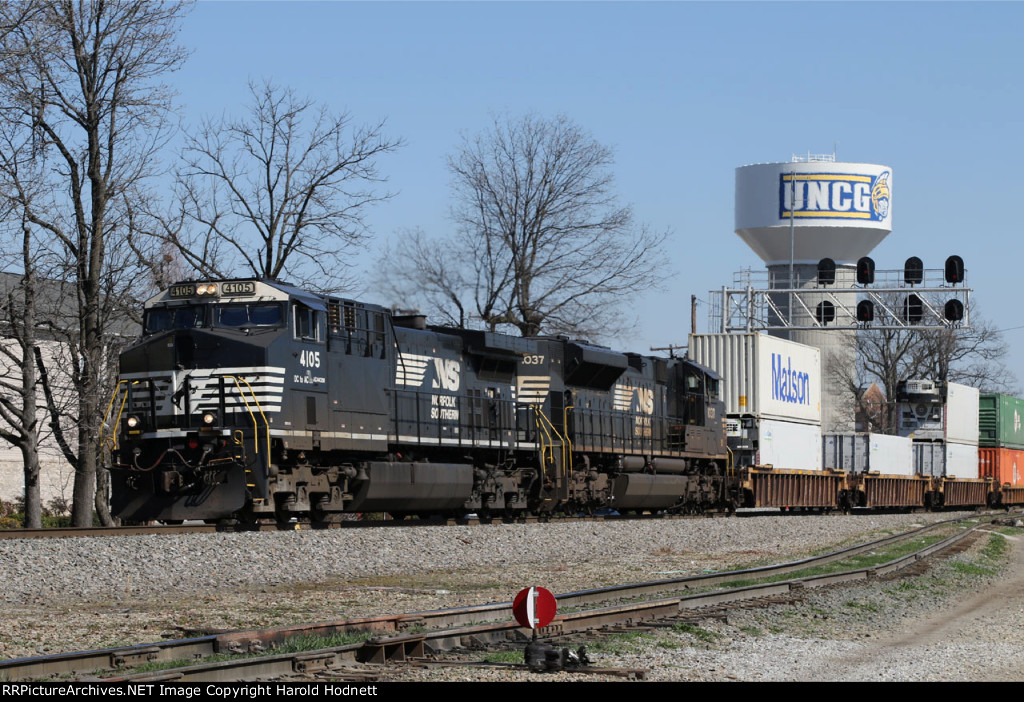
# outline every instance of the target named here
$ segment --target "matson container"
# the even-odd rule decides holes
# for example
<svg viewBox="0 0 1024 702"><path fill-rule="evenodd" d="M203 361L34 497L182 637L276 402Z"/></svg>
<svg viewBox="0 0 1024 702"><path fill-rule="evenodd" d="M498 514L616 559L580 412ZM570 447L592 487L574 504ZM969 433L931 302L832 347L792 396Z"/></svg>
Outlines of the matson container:
<svg viewBox="0 0 1024 702"><path fill-rule="evenodd" d="M915 474L938 477L979 478L979 446L967 444L936 442L913 442Z"/></svg>
<svg viewBox="0 0 1024 702"><path fill-rule="evenodd" d="M993 448L979 447L979 477L991 477L1000 485L1007 485L1020 486L1024 485L1024 450L1004 448Z"/></svg>
<svg viewBox="0 0 1024 702"><path fill-rule="evenodd" d="M716 371L723 379L722 383L726 414L804 423L821 424L821 371L820 352L817 348L762 334L705 334L689 336L688 355L691 359Z"/></svg>
<svg viewBox="0 0 1024 702"><path fill-rule="evenodd" d="M730 433L728 440L737 467L746 467L754 465L770 465L777 469L806 470L821 471L821 434L819 425L764 419L755 421L750 419L735 424L731 418L727 423L736 430L737 434Z"/></svg>
<svg viewBox="0 0 1024 702"><path fill-rule="evenodd" d="M839 433L823 435L823 468L851 473L860 473L871 472L889 475L914 476L913 441L905 437L868 433Z"/></svg>
<svg viewBox="0 0 1024 702"><path fill-rule="evenodd" d="M1007 395L987 393L979 396L979 442L980 446L1024 449L1024 399Z"/></svg>

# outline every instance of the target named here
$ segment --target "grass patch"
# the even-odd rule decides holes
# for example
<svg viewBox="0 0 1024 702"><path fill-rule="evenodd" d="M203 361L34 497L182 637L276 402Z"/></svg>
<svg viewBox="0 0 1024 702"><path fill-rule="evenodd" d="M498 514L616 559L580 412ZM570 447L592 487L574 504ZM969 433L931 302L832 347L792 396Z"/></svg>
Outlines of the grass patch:
<svg viewBox="0 0 1024 702"><path fill-rule="evenodd" d="M983 566L973 563L955 562L951 564L955 571L964 575L977 576L987 576L997 574L997 569Z"/></svg>
<svg viewBox="0 0 1024 702"><path fill-rule="evenodd" d="M644 633L640 632L622 632L609 635L588 645L588 650L601 653L616 654L620 654L627 653L630 649L643 642L646 637Z"/></svg>
<svg viewBox="0 0 1024 702"><path fill-rule="evenodd" d="M714 643L721 639L722 635L687 622L672 624L671 630L675 632L690 635L708 644Z"/></svg>
<svg viewBox="0 0 1024 702"><path fill-rule="evenodd" d="M1009 552L1010 546L1006 539L999 535L991 535L986 543L981 547L978 557L971 561L958 561L951 564L952 568L961 575L986 577L994 575L998 573Z"/></svg>
<svg viewBox="0 0 1024 702"><path fill-rule="evenodd" d="M365 642L374 635L369 632L354 631L350 632L340 632L329 635L303 635L290 638L270 649L267 654L293 653L343 646Z"/></svg>
<svg viewBox="0 0 1024 702"><path fill-rule="evenodd" d="M486 655L483 660L488 663L525 663L525 655L524 650L505 650L491 652Z"/></svg>
<svg viewBox="0 0 1024 702"><path fill-rule="evenodd" d="M991 536L987 544L982 548L981 553L982 557L988 560L995 561L1002 560L1008 553L1010 546L1006 539L994 536Z"/></svg>
<svg viewBox="0 0 1024 702"><path fill-rule="evenodd" d="M843 571L869 568L886 563L941 541L949 535L944 533L926 535L907 542L900 543L831 563L810 567L793 572L731 582L722 586L729 588L737 588L760 584L825 575Z"/></svg>

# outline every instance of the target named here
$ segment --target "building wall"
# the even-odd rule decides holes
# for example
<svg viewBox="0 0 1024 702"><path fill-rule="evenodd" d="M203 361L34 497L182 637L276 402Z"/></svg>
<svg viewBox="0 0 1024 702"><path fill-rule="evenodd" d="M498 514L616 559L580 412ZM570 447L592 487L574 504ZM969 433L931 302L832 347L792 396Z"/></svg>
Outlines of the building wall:
<svg viewBox="0 0 1024 702"><path fill-rule="evenodd" d="M41 502L46 508L53 500L62 498L70 502L72 495L74 472L59 450L48 428L49 418L45 409L45 399L41 390L37 394L38 415L42 432L40 451L41 474L40 479ZM0 439L0 500L8 502L24 496L24 463L20 449ZM40 342L42 353L50 378L51 386L58 398L71 399L73 395L68 377L64 370L69 362L63 355L60 346L55 342ZM7 384L20 383L21 368L4 354L0 354L0 374ZM6 349L20 353L13 341L3 340ZM66 427L68 439L74 441L76 437L72 427Z"/></svg>

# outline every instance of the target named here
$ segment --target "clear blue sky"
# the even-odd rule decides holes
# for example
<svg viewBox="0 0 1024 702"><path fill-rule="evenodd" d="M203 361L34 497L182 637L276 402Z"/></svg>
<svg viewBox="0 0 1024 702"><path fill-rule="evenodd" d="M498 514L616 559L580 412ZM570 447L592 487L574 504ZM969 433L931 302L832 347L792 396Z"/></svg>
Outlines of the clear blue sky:
<svg viewBox="0 0 1024 702"><path fill-rule="evenodd" d="M788 160L793 153L830 153L838 142L838 160L886 164L894 169L893 232L872 254L879 268L898 268L914 254L934 269L952 252L964 257L977 309L1002 328L1024 327L1020 291L1022 158L1024 4L943 2L505 3L200 2L186 20L180 39L193 52L185 68L173 76L185 121L240 112L248 99L247 80L270 78L365 123L387 118L387 132L406 141L406 147L378 163L397 196L369 214L374 234L381 242L402 228L421 227L430 233L448 233L449 176L444 162L463 134L485 130L493 113L566 114L615 151L617 192L651 227L671 230L670 255L676 276L637 302L641 322L635 335L610 342L633 351L686 341L691 293L706 301L710 290L731 282L733 270L763 266L733 232L734 169L744 164ZM1014 352L1011 367L1024 384L1024 349ZM1011 347L1024 347L1024 328L1005 332ZM368 288L361 295L368 300L390 304ZM698 323L705 329L706 308L702 305Z"/></svg>

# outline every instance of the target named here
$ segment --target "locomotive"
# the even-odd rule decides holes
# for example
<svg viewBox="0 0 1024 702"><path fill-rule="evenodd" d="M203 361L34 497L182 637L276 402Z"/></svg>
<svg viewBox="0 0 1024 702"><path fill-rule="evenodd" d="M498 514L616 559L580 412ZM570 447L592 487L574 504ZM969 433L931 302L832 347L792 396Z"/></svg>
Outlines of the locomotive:
<svg viewBox="0 0 1024 702"><path fill-rule="evenodd" d="M145 303L142 337L121 353L119 381L106 416L112 513L127 521L306 519L327 523L346 513L387 512L393 515L502 516L592 513L597 510L690 512L733 508L739 503L735 485L729 481L723 406L717 373L692 361L623 353L565 337L514 337L494 332L428 326L421 315L398 315L381 306L305 291L272 279L177 282Z"/></svg>

